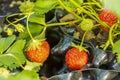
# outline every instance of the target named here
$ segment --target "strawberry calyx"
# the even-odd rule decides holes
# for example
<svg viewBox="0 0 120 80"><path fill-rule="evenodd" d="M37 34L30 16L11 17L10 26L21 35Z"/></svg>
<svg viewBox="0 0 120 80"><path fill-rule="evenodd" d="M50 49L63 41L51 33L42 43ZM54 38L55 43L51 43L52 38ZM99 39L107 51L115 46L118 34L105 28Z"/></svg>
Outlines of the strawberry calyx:
<svg viewBox="0 0 120 80"><path fill-rule="evenodd" d="M73 47L79 49L80 53L82 51L88 52L88 50L84 47L80 45L76 45L76 44L72 42L71 45Z"/></svg>
<svg viewBox="0 0 120 80"><path fill-rule="evenodd" d="M27 50L31 50L30 49L34 50L38 49L41 44L42 46L42 42L46 40L45 39L37 40L39 39L36 39L32 40L28 43L27 48Z"/></svg>
<svg viewBox="0 0 120 80"><path fill-rule="evenodd" d="M33 40L33 37L32 39L29 43L28 46L28 50L31 49L36 50L38 47L39 49L39 47L42 43L42 42L46 40L45 37L45 35L46 27L45 27L40 35L36 36Z"/></svg>

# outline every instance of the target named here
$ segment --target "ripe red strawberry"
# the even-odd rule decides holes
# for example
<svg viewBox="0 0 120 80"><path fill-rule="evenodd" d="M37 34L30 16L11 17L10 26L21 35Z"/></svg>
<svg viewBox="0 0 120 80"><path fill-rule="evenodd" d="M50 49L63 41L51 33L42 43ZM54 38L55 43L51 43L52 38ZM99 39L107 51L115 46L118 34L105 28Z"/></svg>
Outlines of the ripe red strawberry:
<svg viewBox="0 0 120 80"><path fill-rule="evenodd" d="M81 51L77 48L70 48L72 49L68 50L65 56L65 59L67 67L72 70L79 70L85 65L88 63L88 55L86 51L85 50L81 50Z"/></svg>
<svg viewBox="0 0 120 80"><path fill-rule="evenodd" d="M105 9L101 11L99 15L100 20L101 20L107 24L107 25L111 27L111 26L117 22L117 17L114 12L110 11L112 10ZM108 32L109 30L103 26L100 26L100 27L103 31Z"/></svg>
<svg viewBox="0 0 120 80"><path fill-rule="evenodd" d="M47 41L42 41L44 42L39 43L39 41L34 41L36 42L31 43L31 48L30 45L26 52L27 58L31 61L35 62L42 63L48 58L50 50L50 47Z"/></svg>

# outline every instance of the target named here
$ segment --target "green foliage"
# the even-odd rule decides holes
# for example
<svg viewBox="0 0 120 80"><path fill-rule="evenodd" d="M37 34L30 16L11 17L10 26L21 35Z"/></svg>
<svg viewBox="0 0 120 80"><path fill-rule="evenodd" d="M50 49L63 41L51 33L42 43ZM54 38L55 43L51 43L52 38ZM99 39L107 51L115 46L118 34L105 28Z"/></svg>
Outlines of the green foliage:
<svg viewBox="0 0 120 80"><path fill-rule="evenodd" d="M74 5L70 2L66 0L63 1L63 2L67 7L71 8L76 9L76 6ZM83 0L73 0L80 5L83 3Z"/></svg>
<svg viewBox="0 0 120 80"><path fill-rule="evenodd" d="M37 72L40 68L41 65L42 67L42 63L38 63L29 61L26 61L26 64L24 68L26 70L33 70Z"/></svg>
<svg viewBox="0 0 120 80"><path fill-rule="evenodd" d="M39 35L43 28L44 27L39 24L33 23L29 23L29 27L30 31L33 36ZM19 39L24 39L29 38L29 35L27 29L25 29L25 31L20 33L18 37L16 38Z"/></svg>
<svg viewBox="0 0 120 80"><path fill-rule="evenodd" d="M119 40L115 42L112 49L113 53L117 53L117 60L120 64L120 40Z"/></svg>
<svg viewBox="0 0 120 80"><path fill-rule="evenodd" d="M6 52L5 54L1 54L0 57L0 66L2 66L11 70L15 69L21 65L24 64L25 60L25 57L23 53L23 49L25 44L25 40L17 40Z"/></svg>
<svg viewBox="0 0 120 80"><path fill-rule="evenodd" d="M1 54L12 44L16 37L14 34L13 36L12 36L5 38L0 38L0 52Z"/></svg>
<svg viewBox="0 0 120 80"><path fill-rule="evenodd" d="M120 53L117 54L117 60L119 64L120 62Z"/></svg>
<svg viewBox="0 0 120 80"><path fill-rule="evenodd" d="M108 0L110 1L104 0L100 0L100 1L102 4L104 9L109 9L113 11L115 13L116 13L117 16L120 21L120 14L119 16L120 11L119 7L120 8L119 2L120 4L120 0ZM120 64L120 40L119 40L117 41L113 44L113 48L112 49L113 53L117 53L117 59Z"/></svg>
<svg viewBox="0 0 120 80"><path fill-rule="evenodd" d="M35 71L29 70L23 70L23 71L16 75L10 76L5 80L40 80L39 77L39 76Z"/></svg>
<svg viewBox="0 0 120 80"><path fill-rule="evenodd" d="M31 15L29 21L32 22L40 24L45 25L45 13L46 13L54 8L55 8L56 4L57 6L56 0L37 0L35 3L35 7L33 9L34 14ZM29 6L28 7L29 9Z"/></svg>
<svg viewBox="0 0 120 80"><path fill-rule="evenodd" d="M75 0L77 3L81 5L83 2L83 0Z"/></svg>
<svg viewBox="0 0 120 80"><path fill-rule="evenodd" d="M73 24L77 24L76 25L80 23L79 27L83 30L85 31L89 31L93 29L94 25L93 21L91 20L94 20L95 24L101 25L102 23L97 20L98 18L97 11L99 11L101 9L95 6L98 6L97 1L93 0L86 0L85 3L87 4L82 4L85 2L82 0L61 0L62 2L55 0L36 0L36 2L32 2L29 0L24 0L24 1L20 6L19 8L21 12L18 16L20 16L20 18L22 13L22 18L24 15L26 19L30 18L26 21L29 21L27 28L24 26L23 25L24 29L19 25L19 30L17 27L16 29L20 32L18 36L17 37L12 34L10 30L7 32L14 36L4 38L0 38L0 67L3 67L9 69L10 71L17 68L21 66L23 67L23 63L24 65L23 71L18 74L9 76L7 80L39 80L39 77L36 71L38 71L39 70L42 63L36 63L27 61L25 56L23 52L25 51L24 48L24 47L26 44L26 40L30 40L30 36L32 36L34 39L42 36L39 35L45 36L45 31L41 34L42 31L44 27L51 27L51 25L52 23L52 26L68 25L73 22L71 20L71 22L51 23L48 24L45 22L45 14L51 10L55 9L59 7L64 9L76 17L75 19L81 19ZM104 0L98 0L103 4L104 8L107 8L113 10L118 16L120 19L120 14L119 16L120 11L119 7L120 0L108 0L110 1ZM120 62L120 49L119 44L120 46L120 40L118 40L113 46L113 50L112 48L113 53L117 53L118 62ZM16 21L11 21L10 27L12 23L12 25L15 25L20 22L19 21L24 20L21 18ZM0 80L4 78L0 76ZM83 43L84 41L84 35L83 37ZM1 29L0 27L0 32L2 32ZM75 20L73 20L74 23ZM9 20L8 23L10 23ZM14 13L12 16L13 17ZM56 14L55 17L56 19ZM26 39L24 40L22 39ZM85 19L86 18L88 19ZM117 30L117 27L116 28ZM28 33L29 32L31 33Z"/></svg>
<svg viewBox="0 0 120 80"><path fill-rule="evenodd" d="M67 7L75 9L77 7L75 6L70 2L66 1L65 1L62 2L67 6Z"/></svg>
<svg viewBox="0 0 120 80"><path fill-rule="evenodd" d="M45 15L41 14L43 15L32 14L29 19L29 22L37 23L38 24L45 25Z"/></svg>
<svg viewBox="0 0 120 80"><path fill-rule="evenodd" d="M120 40L119 40L115 42L112 49L113 53L120 53Z"/></svg>
<svg viewBox="0 0 120 80"><path fill-rule="evenodd" d="M37 15L44 14L46 13L54 8L55 8L55 7L57 4L57 0L37 0L35 4L34 10Z"/></svg>

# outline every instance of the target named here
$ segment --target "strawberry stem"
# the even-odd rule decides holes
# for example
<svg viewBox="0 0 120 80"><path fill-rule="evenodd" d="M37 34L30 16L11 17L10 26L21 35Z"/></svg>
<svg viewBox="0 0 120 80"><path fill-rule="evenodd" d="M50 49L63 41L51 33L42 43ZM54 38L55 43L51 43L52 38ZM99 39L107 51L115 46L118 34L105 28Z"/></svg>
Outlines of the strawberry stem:
<svg viewBox="0 0 120 80"><path fill-rule="evenodd" d="M84 43L85 36L87 32L86 30L85 33L84 32L80 45L81 48L83 45L83 41Z"/></svg>
<svg viewBox="0 0 120 80"><path fill-rule="evenodd" d="M92 0L96 5L97 6L100 8L102 8L102 7L98 1L94 0Z"/></svg>
<svg viewBox="0 0 120 80"><path fill-rule="evenodd" d="M67 22L57 23L51 23L46 25L46 27L58 26L65 25L72 23L76 23L81 21L77 19L77 20Z"/></svg>
<svg viewBox="0 0 120 80"><path fill-rule="evenodd" d="M38 37L40 41L44 41L45 39L45 32L47 27L45 26L40 34L41 35L36 36L35 39L38 39Z"/></svg>
<svg viewBox="0 0 120 80"><path fill-rule="evenodd" d="M34 13L29 13L27 17L27 20L26 25L28 33L32 41L34 41L34 39L30 31L29 26L29 17Z"/></svg>
<svg viewBox="0 0 120 80"><path fill-rule="evenodd" d="M72 14L79 19L81 19L81 17L74 13L71 9L71 8L68 7L64 5L62 1L61 0L57 0L60 5L67 11Z"/></svg>
<svg viewBox="0 0 120 80"><path fill-rule="evenodd" d="M15 16L19 15L20 16L25 14L21 13L14 13L16 14L12 14L6 17L6 20L9 24L5 26L5 29L9 27L11 25L15 26L15 22L16 23L26 18L28 16L25 16L17 20L13 21L14 22L9 21L9 18Z"/></svg>
<svg viewBox="0 0 120 80"><path fill-rule="evenodd" d="M14 13L16 14L12 14L6 17L8 18L19 15L24 15L24 13ZM26 12L26 14L27 14L27 13Z"/></svg>
<svg viewBox="0 0 120 80"><path fill-rule="evenodd" d="M114 25L110 27L110 29L108 39L103 49L104 50L106 50L111 43L112 47L114 43L113 42L112 36L112 32L116 24L114 24Z"/></svg>
<svg viewBox="0 0 120 80"><path fill-rule="evenodd" d="M115 26L116 25L114 25L112 26L111 27L109 33L109 40L112 46L113 46L114 43L113 42L112 35L113 37L112 32Z"/></svg>
<svg viewBox="0 0 120 80"><path fill-rule="evenodd" d="M105 51L108 47L110 45L110 41L108 39L107 42L106 42L104 47L103 50Z"/></svg>

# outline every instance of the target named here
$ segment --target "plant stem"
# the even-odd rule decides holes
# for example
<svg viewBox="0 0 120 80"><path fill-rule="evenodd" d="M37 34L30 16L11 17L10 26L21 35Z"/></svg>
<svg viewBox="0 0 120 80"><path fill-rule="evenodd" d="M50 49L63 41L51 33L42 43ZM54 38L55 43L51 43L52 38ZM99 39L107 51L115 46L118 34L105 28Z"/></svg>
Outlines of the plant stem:
<svg viewBox="0 0 120 80"><path fill-rule="evenodd" d="M87 32L86 30L85 33L83 35L80 46L81 46L82 48L83 44L85 38L85 36Z"/></svg>
<svg viewBox="0 0 120 80"><path fill-rule="evenodd" d="M114 37L118 35L120 35L120 32L116 32L118 33L114 34Z"/></svg>
<svg viewBox="0 0 120 80"><path fill-rule="evenodd" d="M116 31L113 36L116 37L114 36L120 35L120 31L118 31L114 30ZM118 20L117 25L115 25L114 29L117 29L120 25L119 21Z"/></svg>
<svg viewBox="0 0 120 80"><path fill-rule="evenodd" d="M101 8L100 4L99 6L97 2L86 2L85 4L84 2L84 6L86 4L90 5L88 4L92 5L96 5Z"/></svg>
<svg viewBox="0 0 120 80"><path fill-rule="evenodd" d="M6 20L9 24L10 25L16 26L16 25L8 20L8 18L6 18ZM5 30L7 27L9 26L5 26Z"/></svg>
<svg viewBox="0 0 120 80"><path fill-rule="evenodd" d="M17 15L21 16L19 15L24 15L24 13L14 13L16 14L12 14L6 17L9 18L15 16L19 16ZM28 14L27 12L26 14Z"/></svg>
<svg viewBox="0 0 120 80"><path fill-rule="evenodd" d="M11 25L15 26L14 23L16 23L26 18L28 16L25 16L15 21L11 22L7 19L9 18L6 19L9 24L5 26L6 28Z"/></svg>
<svg viewBox="0 0 120 80"><path fill-rule="evenodd" d="M39 36L41 41L43 41L45 38L45 32L47 27L45 26L43 29L43 30ZM41 38L42 38L42 39L41 40Z"/></svg>
<svg viewBox="0 0 120 80"><path fill-rule="evenodd" d="M116 26L114 25L112 26L111 27L109 33L109 40L112 46L113 46L114 42L113 44L112 34L113 28Z"/></svg>
<svg viewBox="0 0 120 80"><path fill-rule="evenodd" d="M101 21L95 13L94 14L86 10L73 0L70 0L71 4L72 2L73 4L74 5L80 9L80 11L81 9L83 13L85 13L93 19L102 25L108 28L110 27L105 23Z"/></svg>
<svg viewBox="0 0 120 80"><path fill-rule="evenodd" d="M114 43L113 44L112 33L114 26L115 28L115 23L114 25L110 27L110 29L108 39L103 50L106 50L111 43L112 47Z"/></svg>
<svg viewBox="0 0 120 80"><path fill-rule="evenodd" d="M29 17L34 13L29 13L27 17L26 27L29 35L32 41L34 41L34 38L33 38L29 28Z"/></svg>
<svg viewBox="0 0 120 80"><path fill-rule="evenodd" d="M46 27L58 26L65 25L72 23L76 23L80 21L81 20L77 20L73 21L65 22L60 23L56 23L46 24Z"/></svg>
<svg viewBox="0 0 120 80"><path fill-rule="evenodd" d="M16 23L26 18L28 16L25 16L17 20L12 22L8 20L10 19L8 18L15 16L20 16L25 14L23 13L14 13L16 14L12 14L6 17L6 20L9 24L5 26L5 28L3 29L5 29L9 26L11 25L16 26L14 23ZM27 12L26 14L28 14Z"/></svg>
<svg viewBox="0 0 120 80"><path fill-rule="evenodd" d="M101 8L103 7L99 4L100 3L95 0L91 0L95 3L96 3L96 5L100 8Z"/></svg>
<svg viewBox="0 0 120 80"><path fill-rule="evenodd" d="M12 14L6 17L7 21L8 19L9 18L15 16L19 16L27 14L30 14L28 13L14 13L16 14Z"/></svg>
<svg viewBox="0 0 120 80"><path fill-rule="evenodd" d="M72 14L79 19L81 19L81 17L73 12L74 11L70 10L72 9L64 5L62 1L61 0L57 0L60 5L67 11Z"/></svg>
<svg viewBox="0 0 120 80"><path fill-rule="evenodd" d="M110 41L108 39L107 41L104 48L103 47L104 52L108 47L110 45Z"/></svg>
<svg viewBox="0 0 120 80"><path fill-rule="evenodd" d="M9 21L8 18L19 15L25 15L22 13L14 13L16 14L12 14L6 17L6 20L9 24L7 26L11 25L15 26L15 24Z"/></svg>

